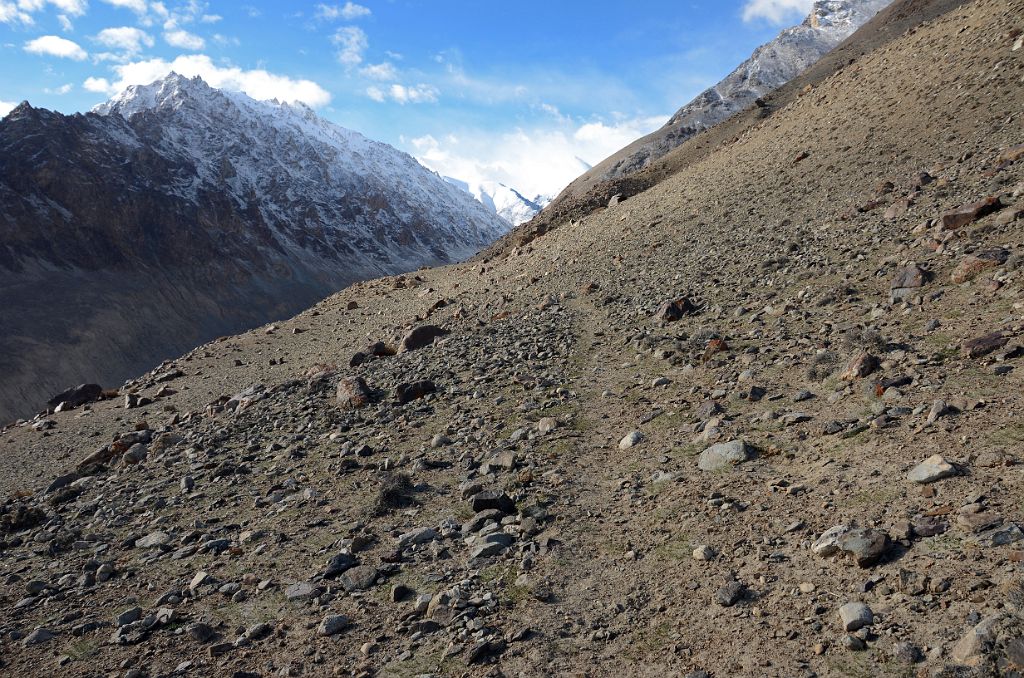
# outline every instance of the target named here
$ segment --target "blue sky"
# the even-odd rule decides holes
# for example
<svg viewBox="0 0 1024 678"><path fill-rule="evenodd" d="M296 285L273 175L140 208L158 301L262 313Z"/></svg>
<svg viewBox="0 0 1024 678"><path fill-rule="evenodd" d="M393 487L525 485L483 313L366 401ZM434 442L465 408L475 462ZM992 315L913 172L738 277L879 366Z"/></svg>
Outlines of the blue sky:
<svg viewBox="0 0 1024 678"><path fill-rule="evenodd" d="M554 193L582 171L635 138L660 126L676 109L729 72L757 46L807 14L812 0L645 0L637 4L611 0L487 2L464 0L369 0L334 2L87 0L0 0L0 115L21 100L67 113L87 110L129 84L146 84L173 69L185 75L200 75L214 86L245 91L256 98L302 100L332 121L408 151L439 172L468 181L500 180L527 194Z"/></svg>

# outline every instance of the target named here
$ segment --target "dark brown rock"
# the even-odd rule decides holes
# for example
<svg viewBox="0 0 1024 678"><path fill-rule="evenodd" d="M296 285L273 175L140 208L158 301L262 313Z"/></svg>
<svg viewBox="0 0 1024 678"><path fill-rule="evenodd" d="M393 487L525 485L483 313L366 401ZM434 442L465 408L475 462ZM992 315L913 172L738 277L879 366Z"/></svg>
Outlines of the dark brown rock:
<svg viewBox="0 0 1024 678"><path fill-rule="evenodd" d="M1001 332L995 332L968 340L962 344L961 351L965 357L974 358L980 357L989 354L1002 347L1007 343L1008 337L1004 336Z"/></svg>
<svg viewBox="0 0 1024 678"><path fill-rule="evenodd" d="M680 320L685 316L697 313L697 308L688 298L684 297L676 300L664 302L655 314L655 319L665 322L674 322Z"/></svg>
<svg viewBox="0 0 1024 678"><path fill-rule="evenodd" d="M396 399L401 404L406 404L423 397L436 391L436 386L431 380L421 380L413 382L400 384L396 389Z"/></svg>

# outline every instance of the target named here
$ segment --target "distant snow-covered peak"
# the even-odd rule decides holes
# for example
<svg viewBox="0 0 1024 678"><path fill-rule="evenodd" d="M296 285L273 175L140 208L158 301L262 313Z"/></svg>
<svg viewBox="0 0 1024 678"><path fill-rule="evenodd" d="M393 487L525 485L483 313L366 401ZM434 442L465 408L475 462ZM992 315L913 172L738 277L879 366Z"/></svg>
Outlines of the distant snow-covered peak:
<svg viewBox="0 0 1024 678"><path fill-rule="evenodd" d="M443 177L445 181L467 192L483 204L486 208L514 226L530 220L550 202L551 198L546 196L537 196L532 199L526 197L516 190L500 182L483 180L470 182L450 177Z"/></svg>

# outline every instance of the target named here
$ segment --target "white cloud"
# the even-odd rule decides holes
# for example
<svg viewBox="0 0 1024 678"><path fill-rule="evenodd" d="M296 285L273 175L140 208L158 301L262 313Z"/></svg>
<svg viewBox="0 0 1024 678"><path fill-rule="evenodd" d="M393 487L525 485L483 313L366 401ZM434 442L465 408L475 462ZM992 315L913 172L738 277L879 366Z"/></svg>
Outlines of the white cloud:
<svg viewBox="0 0 1024 678"><path fill-rule="evenodd" d="M436 103L440 94L437 88L426 84L419 84L412 86L404 86L400 84L392 84L389 89L389 95L396 102L403 105L407 103Z"/></svg>
<svg viewBox="0 0 1024 678"><path fill-rule="evenodd" d="M18 0L17 4L18 8L26 12L33 12L41 10L47 4L53 5L66 14L74 16L80 16L85 13L88 5L87 0Z"/></svg>
<svg viewBox="0 0 1024 678"><path fill-rule="evenodd" d="M83 82L83 88L88 91L105 94L113 94L117 91L106 78L90 77Z"/></svg>
<svg viewBox="0 0 1024 678"><path fill-rule="evenodd" d="M145 0L101 0L105 3L118 8L128 9L140 15L147 13L147 6ZM154 3L155 5L160 3Z"/></svg>
<svg viewBox="0 0 1024 678"><path fill-rule="evenodd" d="M69 17L63 14L59 14L57 18L64 32L69 32L73 31L73 25Z"/></svg>
<svg viewBox="0 0 1024 678"><path fill-rule="evenodd" d="M200 22L210 24L216 23L222 20L224 18L220 15L214 14L205 14L200 17Z"/></svg>
<svg viewBox="0 0 1024 678"><path fill-rule="evenodd" d="M348 1L343 6L322 4L318 4L316 10L316 17L320 19L329 20L333 20L342 19L350 21L367 16L371 14L371 10L364 6Z"/></svg>
<svg viewBox="0 0 1024 678"><path fill-rule="evenodd" d="M424 103L436 103L440 94L438 88L425 84L420 84L412 86L407 86L399 84L393 84L385 88L370 86L365 91L366 95L374 101L381 103L391 100L401 105L409 103L415 104Z"/></svg>
<svg viewBox="0 0 1024 678"><path fill-rule="evenodd" d="M57 36L49 35L39 37L25 43L24 50L29 53L53 56L63 58L68 58L79 61L86 59L88 55L77 43Z"/></svg>
<svg viewBox="0 0 1024 678"><path fill-rule="evenodd" d="M360 74L368 78L384 81L392 81L397 79L398 75L396 68L389 62L383 62L379 64L368 65L360 70Z"/></svg>
<svg viewBox="0 0 1024 678"><path fill-rule="evenodd" d="M195 51L205 48L205 40L201 37L181 29L169 30L164 33L164 39L169 45L183 49Z"/></svg>
<svg viewBox="0 0 1024 678"><path fill-rule="evenodd" d="M19 9L16 3L0 1L0 23L14 24L16 22L21 23L26 25L30 25L34 23L30 14Z"/></svg>
<svg viewBox="0 0 1024 678"><path fill-rule="evenodd" d="M112 27L101 30L94 38L100 43L110 48L123 50L133 54L139 52L145 47L153 47L154 41L150 35L140 29L132 27Z"/></svg>
<svg viewBox="0 0 1024 678"><path fill-rule="evenodd" d="M331 39L339 48L337 55L338 61L347 66L356 66L362 62L364 53L368 47L368 39L366 33L360 28L353 26L345 26L335 32Z"/></svg>
<svg viewBox="0 0 1024 678"><path fill-rule="evenodd" d="M50 94L64 95L70 92L73 88L72 84L68 83L56 88L44 88L44 92Z"/></svg>
<svg viewBox="0 0 1024 678"><path fill-rule="evenodd" d="M538 195L554 196L579 175L630 142L656 129L668 119L668 115L619 120L614 122L562 123L530 129L518 128L499 133L488 130L460 130L459 136L447 135L440 140L430 135L411 140L411 152L425 165L441 174L472 183L487 181L496 181L511 187L531 198Z"/></svg>
<svg viewBox="0 0 1024 678"><path fill-rule="evenodd" d="M235 67L223 67L215 65L209 56L202 54L190 55L181 55L170 61L158 58L113 66L118 78L116 82L106 84L105 93L120 92L130 85L150 84L173 71L187 77L200 76L213 87L236 91L241 91L258 100L276 99L291 102L299 101L315 108L329 103L331 96L324 88L311 80L297 79L271 73L261 69L245 70ZM90 78L83 86L91 91L99 91L105 82L103 78Z"/></svg>
<svg viewBox="0 0 1024 678"><path fill-rule="evenodd" d="M743 19L748 22L759 19L763 19L775 24L783 24L794 18L807 16L813 8L813 0L748 0L743 8Z"/></svg>
<svg viewBox="0 0 1024 678"><path fill-rule="evenodd" d="M0 117L4 117L12 110L16 107L17 103L1 100L0 101Z"/></svg>

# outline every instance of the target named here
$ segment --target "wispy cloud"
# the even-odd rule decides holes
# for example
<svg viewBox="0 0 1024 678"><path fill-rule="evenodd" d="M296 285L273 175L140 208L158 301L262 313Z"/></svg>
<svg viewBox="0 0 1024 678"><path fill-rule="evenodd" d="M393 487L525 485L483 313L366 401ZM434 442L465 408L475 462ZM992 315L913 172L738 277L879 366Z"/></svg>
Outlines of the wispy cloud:
<svg viewBox="0 0 1024 678"><path fill-rule="evenodd" d="M338 46L337 59L343 64L350 67L359 65L363 60L363 55L369 45L367 35L361 28L354 26L346 26L336 30L331 39L334 44Z"/></svg>
<svg viewBox="0 0 1024 678"><path fill-rule="evenodd" d="M349 21L355 20L370 15L371 11L369 8L349 1L342 5L317 4L315 16L320 19L329 21L341 19Z"/></svg>
<svg viewBox="0 0 1024 678"><path fill-rule="evenodd" d="M813 0L748 0L743 8L742 14L744 21L766 20L774 24L784 24L795 18L808 15L813 7Z"/></svg>
<svg viewBox="0 0 1024 678"><path fill-rule="evenodd" d="M145 0L101 0L105 3L115 7L128 9L138 14L145 14L147 11L147 5Z"/></svg>
<svg viewBox="0 0 1024 678"><path fill-rule="evenodd" d="M205 40L199 36L182 29L167 30L163 35L164 39L169 45L183 49L194 51L202 50L205 46Z"/></svg>
<svg viewBox="0 0 1024 678"><path fill-rule="evenodd" d="M420 84L408 86L396 83L385 87L372 86L367 88L366 93L370 99L382 103L389 100L402 105L408 104L437 103L440 93L437 88L427 84Z"/></svg>
<svg viewBox="0 0 1024 678"><path fill-rule="evenodd" d="M88 56L87 52L75 42L53 35L47 35L25 42L24 51L34 54L66 58L78 61L85 60Z"/></svg>
<svg viewBox="0 0 1024 678"><path fill-rule="evenodd" d="M152 37L143 30L133 27L112 27L101 30L94 39L105 46L114 49L122 50L130 54L138 53L145 47L153 47L154 41Z"/></svg>
<svg viewBox="0 0 1024 678"><path fill-rule="evenodd" d="M394 65L389 62L383 62L379 64L368 65L360 69L360 74L371 79L383 81L392 81L398 79L398 72Z"/></svg>

